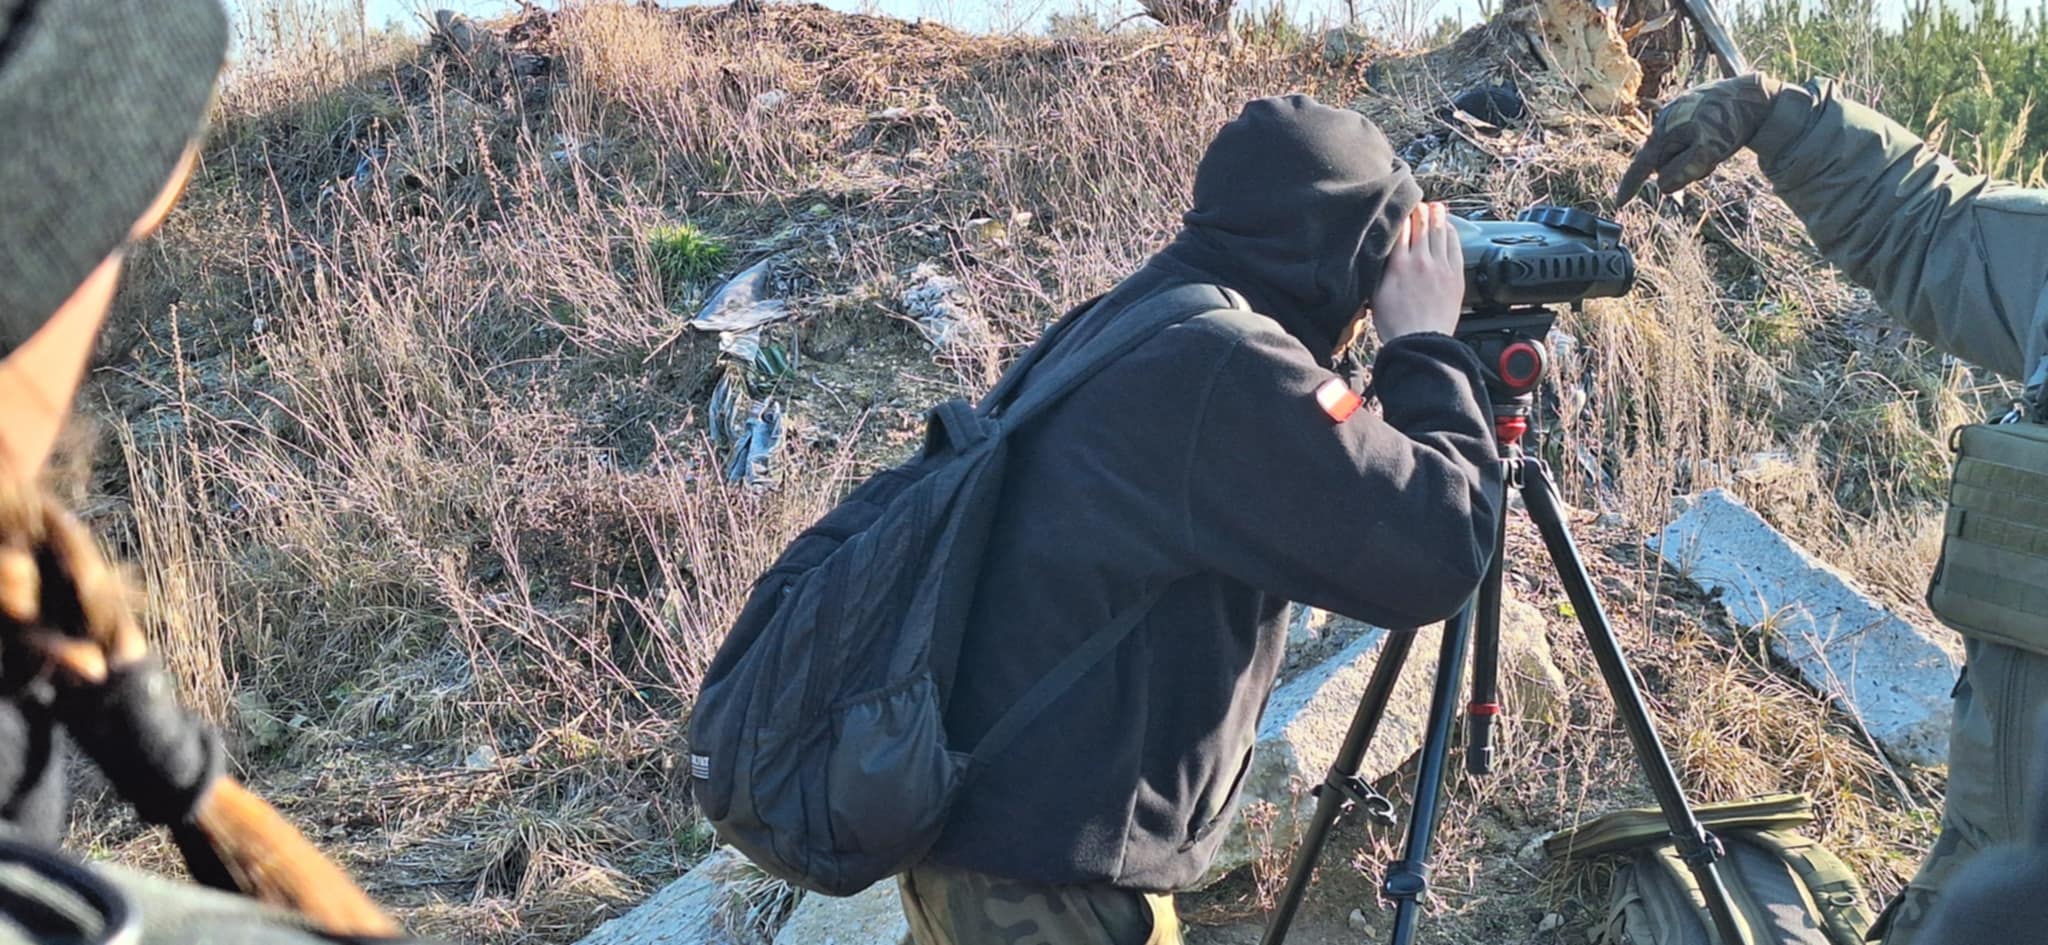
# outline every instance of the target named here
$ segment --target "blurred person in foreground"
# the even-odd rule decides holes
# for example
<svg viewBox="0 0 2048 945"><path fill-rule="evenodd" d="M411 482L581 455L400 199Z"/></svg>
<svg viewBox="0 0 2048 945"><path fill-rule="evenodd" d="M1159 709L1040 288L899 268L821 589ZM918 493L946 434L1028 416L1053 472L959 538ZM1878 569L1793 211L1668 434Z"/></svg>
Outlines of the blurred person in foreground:
<svg viewBox="0 0 2048 945"><path fill-rule="evenodd" d="M236 943L390 940L400 929L277 813L226 775L220 739L175 702L171 681L151 652L126 602L123 585L86 532L41 485L44 466L65 420L117 285L125 248L157 228L193 170L199 132L228 45L225 15L216 0L0 0L0 942ZM108 865L83 865L58 850L70 814L65 767L71 744L98 767L143 822L168 828L195 879L215 890Z"/></svg>
<svg viewBox="0 0 2048 945"><path fill-rule="evenodd" d="M1943 351L2024 384L2023 402L2005 419L2026 424L2048 419L2048 193L1965 173L1915 135L1881 114L1842 97L1831 81L1790 85L1765 75L1751 74L1707 84L1682 94L1660 111L1650 135L1621 180L1616 200L1625 205L1653 175L1666 194L1702 179L1743 147L1751 149L1776 192L1798 215L1825 256L1874 295L1884 312ZM1885 908L1870 936L1889 945L1965 945L1964 941L1926 932L1950 896L1966 890L1958 874L1990 847L2027 837L2029 755L2038 744L2028 726L2048 703L2048 573L2000 575L2001 610L2017 624L2004 641L1965 634L1966 665L1954 689L1947 790L1940 836L1915 877ZM2048 942L2048 930L2039 925L2006 927L2009 936L1968 942ZM2029 879L2007 878L2032 887L2035 904L2048 903L2048 858L2035 855L2044 872ZM1962 928L1951 914L1939 920L1949 928Z"/></svg>

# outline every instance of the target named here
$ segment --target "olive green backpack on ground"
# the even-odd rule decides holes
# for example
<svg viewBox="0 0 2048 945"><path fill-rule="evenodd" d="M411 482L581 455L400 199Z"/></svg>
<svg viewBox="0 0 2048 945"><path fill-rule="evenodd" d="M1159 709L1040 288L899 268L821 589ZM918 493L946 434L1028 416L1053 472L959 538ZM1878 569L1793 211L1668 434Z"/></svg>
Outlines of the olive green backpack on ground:
<svg viewBox="0 0 2048 945"><path fill-rule="evenodd" d="M1927 603L1934 614L1958 633L2039 653L2048 653L2048 425L2030 422L1967 425L1957 430L1952 442L1956 455L1942 551L1929 587Z"/></svg>
<svg viewBox="0 0 2048 945"><path fill-rule="evenodd" d="M1731 945L1861 945L1873 919L1859 881L1837 856L1794 830L1812 821L1811 802L1803 795L1783 794L1697 808L1696 815L1726 848L1718 867L1748 941ZM1704 898L1692 873L1679 856L1662 813L1655 807L1612 812L1546 839L1544 852L1554 860L1584 863L1607 855L1626 858L1615 874L1609 908L1591 935L1594 945L1716 945Z"/></svg>

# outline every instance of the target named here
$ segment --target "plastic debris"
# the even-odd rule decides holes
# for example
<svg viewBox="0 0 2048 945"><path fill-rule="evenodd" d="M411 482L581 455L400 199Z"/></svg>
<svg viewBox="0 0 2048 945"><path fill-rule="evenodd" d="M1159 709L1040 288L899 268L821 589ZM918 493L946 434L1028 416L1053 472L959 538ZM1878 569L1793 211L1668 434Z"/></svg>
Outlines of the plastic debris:
<svg viewBox="0 0 2048 945"><path fill-rule="evenodd" d="M762 347L760 328L741 331L720 332L719 346L721 353L743 364L752 364L759 358Z"/></svg>
<svg viewBox="0 0 2048 945"><path fill-rule="evenodd" d="M387 149L381 146L371 146L363 149L362 154L351 176L351 184L358 193L369 190L376 180L378 168L388 154Z"/></svg>
<svg viewBox="0 0 2048 945"><path fill-rule="evenodd" d="M722 454L745 435L745 424L750 405L750 399L743 371L738 365L729 363L724 366L722 375L714 388L710 398L708 424L713 447Z"/></svg>
<svg viewBox="0 0 2048 945"><path fill-rule="evenodd" d="M972 344L985 336L985 328L969 306L964 285L956 278L942 274L934 264L924 262L908 274L910 285L900 296L902 307L918 322L922 331L933 346L942 351Z"/></svg>
<svg viewBox="0 0 2048 945"><path fill-rule="evenodd" d="M778 478L775 459L784 442L783 410L776 401L771 398L757 404L745 422L743 434L734 444L724 470L726 481L733 483L743 483L750 487L763 487L777 484Z"/></svg>
<svg viewBox="0 0 2048 945"><path fill-rule="evenodd" d="M1526 113L1524 101L1518 88L1510 82L1469 89L1453 98L1449 106L1439 111L1438 117L1445 121L1456 120L1496 129L1522 119Z"/></svg>
<svg viewBox="0 0 2048 945"><path fill-rule="evenodd" d="M764 378L775 379L794 375L796 365L788 350L781 345L775 344L761 345L751 360L752 367Z"/></svg>
<svg viewBox="0 0 2048 945"><path fill-rule="evenodd" d="M714 293L690 323L690 327L702 331L743 332L787 316L789 312L785 300L766 298L775 257L770 257L755 264L729 280Z"/></svg>
<svg viewBox="0 0 2048 945"><path fill-rule="evenodd" d="M887 125L911 125L934 127L944 124L952 120L953 114L943 106L936 104L929 104L915 107L897 106L886 108L868 115L867 120L871 123Z"/></svg>

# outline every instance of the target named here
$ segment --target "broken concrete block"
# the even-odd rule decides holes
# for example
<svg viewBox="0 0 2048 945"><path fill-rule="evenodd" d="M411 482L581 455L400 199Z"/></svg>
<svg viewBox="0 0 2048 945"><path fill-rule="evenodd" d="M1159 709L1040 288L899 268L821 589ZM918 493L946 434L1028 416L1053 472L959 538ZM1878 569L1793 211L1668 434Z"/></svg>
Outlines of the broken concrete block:
<svg viewBox="0 0 2048 945"><path fill-rule="evenodd" d="M1265 856L1288 857L1317 806L1311 790L1325 778L1357 710L1366 685L1390 632L1343 617L1319 613L1304 619L1299 609L1295 620L1313 619L1323 637L1350 643L1282 684L1269 699L1231 832L1201 882L1204 886ZM1515 718L1549 716L1563 706L1567 697L1563 675L1552 660L1542 612L1510 596L1503 601L1501 638L1502 698L1510 723L1497 731L1510 738ZM1420 749L1437 662L1441 628L1429 628L1414 645L1378 731L1361 764L1361 775L1368 781L1380 779L1403 764Z"/></svg>
<svg viewBox="0 0 2048 945"><path fill-rule="evenodd" d="M602 924L577 945L739 945L738 939L728 931L721 917L728 898L727 885L734 872L745 865L745 858L734 848L721 846L690 871L626 914Z"/></svg>
<svg viewBox="0 0 2048 945"><path fill-rule="evenodd" d="M1504 590L1501 621L1500 672L1501 700L1509 720L1528 718L1562 721L1569 698L1569 690L1563 673L1554 660L1547 633L1548 619L1541 610Z"/></svg>
<svg viewBox="0 0 2048 945"><path fill-rule="evenodd" d="M1366 627L1351 643L1277 688L1269 700L1239 801L1238 816L1201 885L1207 885L1269 854L1289 855L1314 812L1317 803L1310 790L1324 778L1353 718L1372 669L1389 636L1389 631ZM1416 642L1378 732L1361 765L1361 776L1373 781L1393 771L1419 749L1436 661L1438 631L1426 629ZM1332 633L1342 624L1360 625L1335 616L1328 623Z"/></svg>
<svg viewBox="0 0 2048 945"><path fill-rule="evenodd" d="M907 940L908 923L903 914L896 881L889 878L853 896L841 898L807 894L776 935L773 945L898 945Z"/></svg>
<svg viewBox="0 0 2048 945"><path fill-rule="evenodd" d="M1887 753L1900 762L1926 766L1944 763L1950 715L1949 694L1956 679L1957 661L1942 637L1904 620L1855 586L1854 582L1787 539L1734 496L1720 489L1699 495L1673 524L1647 543L1690 580L1717 595L1737 623L1764 629L1773 653L1794 666L1805 682L1826 694L1858 718Z"/></svg>

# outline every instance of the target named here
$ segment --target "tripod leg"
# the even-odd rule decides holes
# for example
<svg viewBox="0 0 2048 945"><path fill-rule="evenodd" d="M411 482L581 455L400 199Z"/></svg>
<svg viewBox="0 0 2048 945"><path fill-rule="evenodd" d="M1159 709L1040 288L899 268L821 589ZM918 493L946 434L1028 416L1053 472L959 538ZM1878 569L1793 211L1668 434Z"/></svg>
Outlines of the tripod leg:
<svg viewBox="0 0 2048 945"><path fill-rule="evenodd" d="M1420 757L1408 832L1402 859L1390 864L1381 890L1395 905L1392 945L1408 945L1413 939L1421 896L1427 891L1427 861L1437 822L1451 732L1456 717L1463 680L1463 667L1471 637L1474 612L1469 606L1445 624L1423 748Z"/></svg>
<svg viewBox="0 0 2048 945"><path fill-rule="evenodd" d="M1668 755L1663 750L1649 712L1571 536L1544 464L1531 457L1522 464L1522 492L1529 515L1537 526L1629 736L1640 765L1664 813L1681 856L1698 879L1721 945L1749 945L1740 925L1735 921L1728 893L1715 864L1721 853L1718 842L1702 827L1687 802Z"/></svg>
<svg viewBox="0 0 2048 945"><path fill-rule="evenodd" d="M1392 805L1366 785L1358 773L1415 641L1415 631L1389 632L1346 736L1322 784L1316 787L1317 809L1296 852L1288 883L1274 909L1261 945L1281 945L1302 900L1329 833L1345 804L1364 803L1370 816L1392 824Z"/></svg>
<svg viewBox="0 0 2048 945"><path fill-rule="evenodd" d="M1471 775L1482 776L1490 773L1493 759L1492 729L1501 711L1498 689L1501 606L1507 512L1504 503L1500 510L1493 545L1495 552L1487 574L1479 588L1474 620L1472 695L1467 711L1468 740L1464 750L1466 770Z"/></svg>

